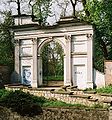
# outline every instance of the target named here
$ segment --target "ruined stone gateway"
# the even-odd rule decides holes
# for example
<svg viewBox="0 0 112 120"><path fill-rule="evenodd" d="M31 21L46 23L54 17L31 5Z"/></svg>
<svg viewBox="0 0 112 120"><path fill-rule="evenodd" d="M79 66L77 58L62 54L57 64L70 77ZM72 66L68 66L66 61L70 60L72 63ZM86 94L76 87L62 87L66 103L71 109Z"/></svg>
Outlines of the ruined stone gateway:
<svg viewBox="0 0 112 120"><path fill-rule="evenodd" d="M79 89L92 88L93 88L93 68L92 63L93 65L92 54L92 50L93 44L92 46L93 40L92 42L93 30L92 25L89 24L83 21L82 22L79 20L72 17L67 17L61 18L59 22L57 22L57 24L53 26L47 26L45 27L41 26L36 22L32 22L32 19L30 15L22 15L20 16L14 16L14 20L15 24L12 28L12 30L14 33L15 54L15 71L17 75L17 81L18 81L23 84L28 84L32 86L33 87L38 87L42 85L43 85L42 66L42 61L41 50L44 46L46 44L52 41L56 41L57 42L62 46L64 53L64 81L63 85L79 86L78 87Z"/></svg>

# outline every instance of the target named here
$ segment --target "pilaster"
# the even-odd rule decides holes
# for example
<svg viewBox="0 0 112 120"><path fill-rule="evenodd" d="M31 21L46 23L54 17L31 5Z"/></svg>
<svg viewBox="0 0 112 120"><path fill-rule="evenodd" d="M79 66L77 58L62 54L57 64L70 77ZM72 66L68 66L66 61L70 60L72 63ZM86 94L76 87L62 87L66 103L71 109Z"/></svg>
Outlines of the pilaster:
<svg viewBox="0 0 112 120"><path fill-rule="evenodd" d="M66 56L64 58L64 85L71 85L71 35L67 35L65 36L66 44Z"/></svg>
<svg viewBox="0 0 112 120"><path fill-rule="evenodd" d="M19 81L20 83L20 56L19 58L20 52L20 45L19 47L20 42L19 39L17 39L14 41L15 49L15 72L16 80L18 81L14 81L18 83Z"/></svg>
<svg viewBox="0 0 112 120"><path fill-rule="evenodd" d="M38 72L37 70L38 74L38 84L40 87L43 83L42 74L42 58L39 54L38 56L38 60L37 58L38 62Z"/></svg>
<svg viewBox="0 0 112 120"><path fill-rule="evenodd" d="M93 46L92 44L93 40L92 42L93 36L92 34L87 34L87 57L88 55L87 60L87 88L93 88L93 61L92 63L93 56L93 52L92 50Z"/></svg>
<svg viewBox="0 0 112 120"><path fill-rule="evenodd" d="M32 39L33 43L33 74L32 87L36 87L37 88L38 87L37 78L37 38L34 38Z"/></svg>

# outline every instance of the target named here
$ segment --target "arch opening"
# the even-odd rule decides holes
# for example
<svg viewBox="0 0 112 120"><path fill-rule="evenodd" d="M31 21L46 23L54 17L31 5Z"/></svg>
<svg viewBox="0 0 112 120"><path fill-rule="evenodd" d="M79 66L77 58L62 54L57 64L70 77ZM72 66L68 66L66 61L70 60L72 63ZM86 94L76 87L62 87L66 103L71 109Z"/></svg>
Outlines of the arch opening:
<svg viewBox="0 0 112 120"><path fill-rule="evenodd" d="M63 45L61 45L56 41L48 41L48 42L44 44L41 48L40 52L40 56L42 60L42 77L43 85L46 86L60 86L64 84L64 50L62 46Z"/></svg>

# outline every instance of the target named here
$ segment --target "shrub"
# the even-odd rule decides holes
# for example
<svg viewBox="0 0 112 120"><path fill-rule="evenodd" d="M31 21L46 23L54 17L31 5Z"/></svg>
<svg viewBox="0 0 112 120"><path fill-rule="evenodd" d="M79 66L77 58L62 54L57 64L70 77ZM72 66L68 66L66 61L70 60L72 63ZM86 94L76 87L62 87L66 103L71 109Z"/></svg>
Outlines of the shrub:
<svg viewBox="0 0 112 120"><path fill-rule="evenodd" d="M25 115L30 116L37 115L43 112L42 111L42 110L40 106L36 103L35 104L32 98L32 95L31 95L27 93L25 93L21 91L16 91L14 92L12 91L10 92L3 97L1 97L0 101L0 105L5 107L10 108L13 110L11 111L15 111L19 113L19 114L24 116Z"/></svg>
<svg viewBox="0 0 112 120"><path fill-rule="evenodd" d="M41 97L33 96L32 97L33 102L39 104L41 106L43 106L44 103L48 101L45 97Z"/></svg>
<svg viewBox="0 0 112 120"><path fill-rule="evenodd" d="M8 94L10 92L4 89L0 89L0 98L1 98Z"/></svg>

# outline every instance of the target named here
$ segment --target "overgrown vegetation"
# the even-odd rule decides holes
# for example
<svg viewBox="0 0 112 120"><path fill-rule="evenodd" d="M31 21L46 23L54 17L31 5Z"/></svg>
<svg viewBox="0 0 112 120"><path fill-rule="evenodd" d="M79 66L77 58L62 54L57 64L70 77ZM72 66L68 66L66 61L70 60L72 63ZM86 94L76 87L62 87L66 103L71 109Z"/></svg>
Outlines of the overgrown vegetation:
<svg viewBox="0 0 112 120"><path fill-rule="evenodd" d="M13 34L9 31L9 27L12 25L13 25L11 14L11 12L3 12L4 18L4 22L0 23L0 65L6 65L10 67L10 71L14 70L13 69L14 61L14 46L12 42L13 36Z"/></svg>
<svg viewBox="0 0 112 120"><path fill-rule="evenodd" d="M112 85L108 86L101 88L95 90L99 93L111 93L112 95Z"/></svg>
<svg viewBox="0 0 112 120"><path fill-rule="evenodd" d="M64 77L62 76L44 76L43 79L45 80L52 81L50 80L59 81L63 81L64 79Z"/></svg>
<svg viewBox="0 0 112 120"><path fill-rule="evenodd" d="M72 106L77 107L82 107L82 108L86 107L86 106L79 104L68 104L64 102L60 101L58 101L55 99L47 99L44 97L40 97L34 96L28 93L24 93L24 92L17 90L19 91L14 91L0 90L0 106L6 107L12 109L10 110L14 111L23 116L27 115L28 116L32 116L37 115L42 113L42 108L40 107L74 107Z"/></svg>
<svg viewBox="0 0 112 120"><path fill-rule="evenodd" d="M17 91L13 92L14 91L7 92L9 91L0 90L1 94L0 101L0 105L4 107L10 108L12 111L15 111L21 115L33 116L38 114L42 113L42 109L41 108L37 103L33 101L32 96L29 94L27 94L21 91Z"/></svg>
<svg viewBox="0 0 112 120"><path fill-rule="evenodd" d="M43 68L42 66L43 70L43 74L42 72L44 79L45 80L63 80L64 78L63 73L64 75L64 53L63 49L59 43L55 42L51 42L47 44L43 47L41 53L42 51L42 56Z"/></svg>
<svg viewBox="0 0 112 120"><path fill-rule="evenodd" d="M96 89L88 88L83 91L96 91L98 93L103 93L112 94L112 85L110 85L108 86Z"/></svg>
<svg viewBox="0 0 112 120"><path fill-rule="evenodd" d="M101 104L97 103L91 106L91 107L80 104L70 104L60 101L56 100L58 99L53 98L47 99L44 97L40 97L32 95L28 93L24 93L24 92L19 90L15 91L8 91L4 89L0 89L0 106L6 107L19 114L23 116L31 116L29 117L37 115L42 114L43 110L42 112L42 107L69 107L82 108L80 109L84 108L85 110L85 108L89 109L98 108L104 108L104 106ZM108 106L106 107L105 108L109 107ZM112 91L112 86L111 89ZM102 89L104 89L103 87Z"/></svg>

